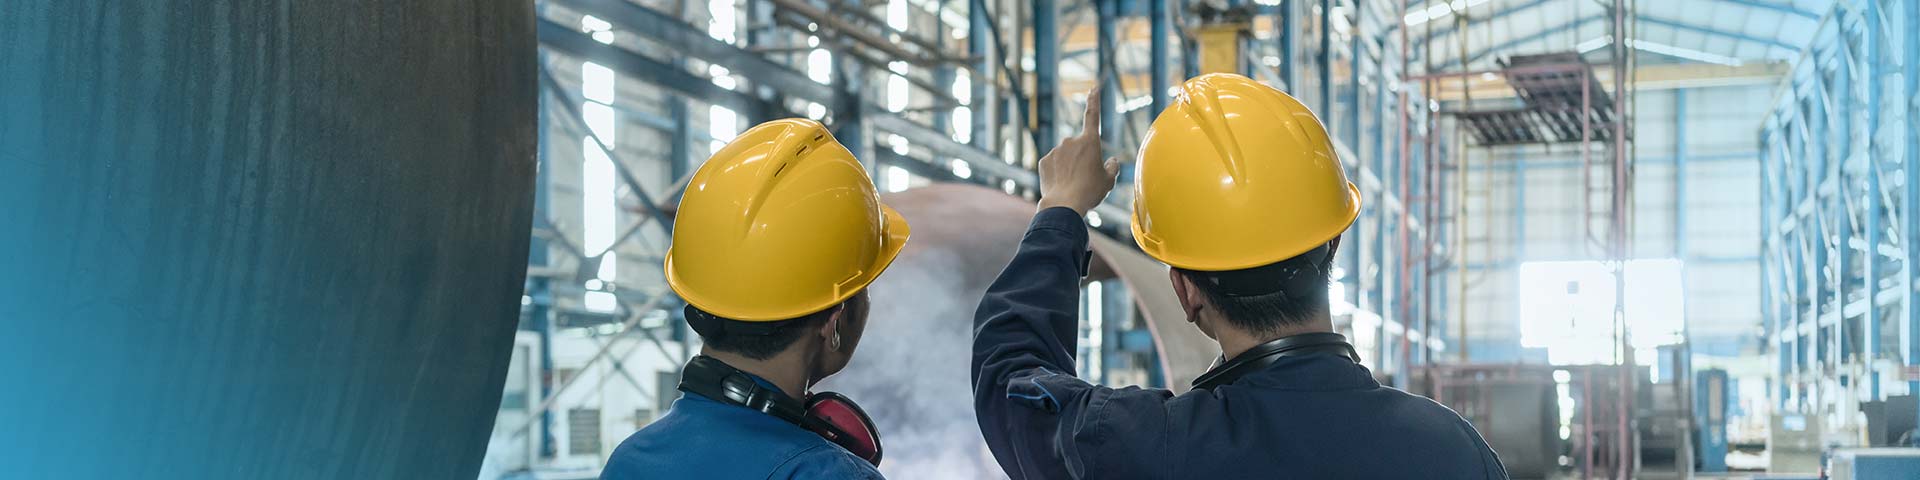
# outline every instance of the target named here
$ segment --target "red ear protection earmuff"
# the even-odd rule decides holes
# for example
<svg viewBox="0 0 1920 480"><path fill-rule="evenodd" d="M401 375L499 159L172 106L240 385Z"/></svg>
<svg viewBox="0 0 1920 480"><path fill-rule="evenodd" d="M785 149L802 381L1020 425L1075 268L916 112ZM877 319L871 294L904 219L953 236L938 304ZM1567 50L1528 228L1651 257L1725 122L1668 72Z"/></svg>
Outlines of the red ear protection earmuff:
<svg viewBox="0 0 1920 480"><path fill-rule="evenodd" d="M820 392L810 396L807 402L806 416L823 423L826 428L809 428L817 433L876 466L880 464L883 452L878 433L869 417L859 406L843 395L832 392Z"/></svg>
<svg viewBox="0 0 1920 480"><path fill-rule="evenodd" d="M804 403L774 389L755 383L750 376L714 358L702 355L691 359L684 369L678 389L718 401L759 411L794 424L817 434L876 466L880 463L883 453L877 430L866 413L847 397L833 392L813 393Z"/></svg>

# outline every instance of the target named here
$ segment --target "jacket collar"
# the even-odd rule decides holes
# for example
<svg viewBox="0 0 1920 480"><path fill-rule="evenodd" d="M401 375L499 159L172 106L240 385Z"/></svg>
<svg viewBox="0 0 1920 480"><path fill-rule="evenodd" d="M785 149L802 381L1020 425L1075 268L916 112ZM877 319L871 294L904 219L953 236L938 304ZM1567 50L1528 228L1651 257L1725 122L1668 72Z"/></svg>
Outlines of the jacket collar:
<svg viewBox="0 0 1920 480"><path fill-rule="evenodd" d="M1368 369L1343 356L1327 353L1313 353L1277 359L1274 363L1259 371L1249 373L1230 385L1244 387L1297 391L1323 391L1366 390L1380 387Z"/></svg>

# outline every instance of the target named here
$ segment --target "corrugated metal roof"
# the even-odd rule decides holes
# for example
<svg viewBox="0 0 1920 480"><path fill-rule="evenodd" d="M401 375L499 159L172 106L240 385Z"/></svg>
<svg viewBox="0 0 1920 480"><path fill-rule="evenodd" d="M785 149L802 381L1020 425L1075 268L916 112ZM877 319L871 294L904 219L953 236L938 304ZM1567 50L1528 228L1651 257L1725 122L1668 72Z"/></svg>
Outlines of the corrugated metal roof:
<svg viewBox="0 0 1920 480"><path fill-rule="evenodd" d="M1632 17L1633 42L1643 63L1685 62L1734 63L1793 60L1811 40L1822 17L1832 6L1832 0L1668 0L1638 2ZM1610 35L1608 7L1590 0L1430 0L1404 19L1416 40L1431 34L1432 57L1440 71L1463 70L1458 53L1464 40L1467 53L1466 69L1495 68L1494 60L1508 55L1577 50L1589 51L1589 58L1604 58ZM1425 52L1428 47L1416 41L1415 50ZM1465 28L1459 28L1460 18L1468 20ZM1454 12L1455 7L1464 7L1464 12Z"/></svg>

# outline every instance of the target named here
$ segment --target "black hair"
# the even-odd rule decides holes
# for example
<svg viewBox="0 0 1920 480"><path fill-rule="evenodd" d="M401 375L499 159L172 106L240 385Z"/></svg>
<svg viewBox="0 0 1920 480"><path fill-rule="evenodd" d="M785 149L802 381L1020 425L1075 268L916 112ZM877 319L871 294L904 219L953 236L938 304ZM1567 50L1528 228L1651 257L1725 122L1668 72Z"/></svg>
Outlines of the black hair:
<svg viewBox="0 0 1920 480"><path fill-rule="evenodd" d="M701 338L706 347L743 356L755 360L766 360L785 351L805 335L816 329L834 314L850 306L856 301L864 301L865 295L861 294L826 309L796 318L767 322L747 322L720 317L688 304L685 312L689 323Z"/></svg>
<svg viewBox="0 0 1920 480"><path fill-rule="evenodd" d="M1229 324L1257 336L1271 335L1290 327L1304 324L1329 311L1328 284L1330 280L1330 265L1339 240L1337 236L1325 246L1276 263L1241 270L1214 272L1175 268L1193 284L1226 319Z"/></svg>

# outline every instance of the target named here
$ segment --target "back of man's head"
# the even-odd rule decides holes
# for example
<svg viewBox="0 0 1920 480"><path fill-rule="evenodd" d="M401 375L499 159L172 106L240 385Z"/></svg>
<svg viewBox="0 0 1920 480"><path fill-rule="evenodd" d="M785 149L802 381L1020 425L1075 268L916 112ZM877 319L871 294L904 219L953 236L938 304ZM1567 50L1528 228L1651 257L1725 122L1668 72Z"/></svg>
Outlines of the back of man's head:
<svg viewBox="0 0 1920 480"><path fill-rule="evenodd" d="M685 311L689 323L700 337L705 347L717 351L735 354L754 360L767 360L787 350L808 332L818 329L838 308L833 308L791 319L771 322L744 322L717 316L689 305Z"/></svg>
<svg viewBox="0 0 1920 480"><path fill-rule="evenodd" d="M1206 299L1230 325L1252 335L1264 337L1299 328L1325 318L1329 314L1328 296L1329 268L1338 243L1337 236L1334 241L1306 253L1275 263L1247 269L1223 271L1202 271L1175 267Z"/></svg>
<svg viewBox="0 0 1920 480"><path fill-rule="evenodd" d="M1238 74L1206 74L1186 81L1174 101L1153 122L1140 148L1133 199L1132 234L1143 252L1175 268L1203 294L1198 299L1214 305L1227 324L1257 336L1296 331L1303 324L1319 325L1327 314L1328 265L1339 237L1359 216L1361 200L1357 186L1348 181L1336 147L1313 112L1296 99L1272 87Z"/></svg>

